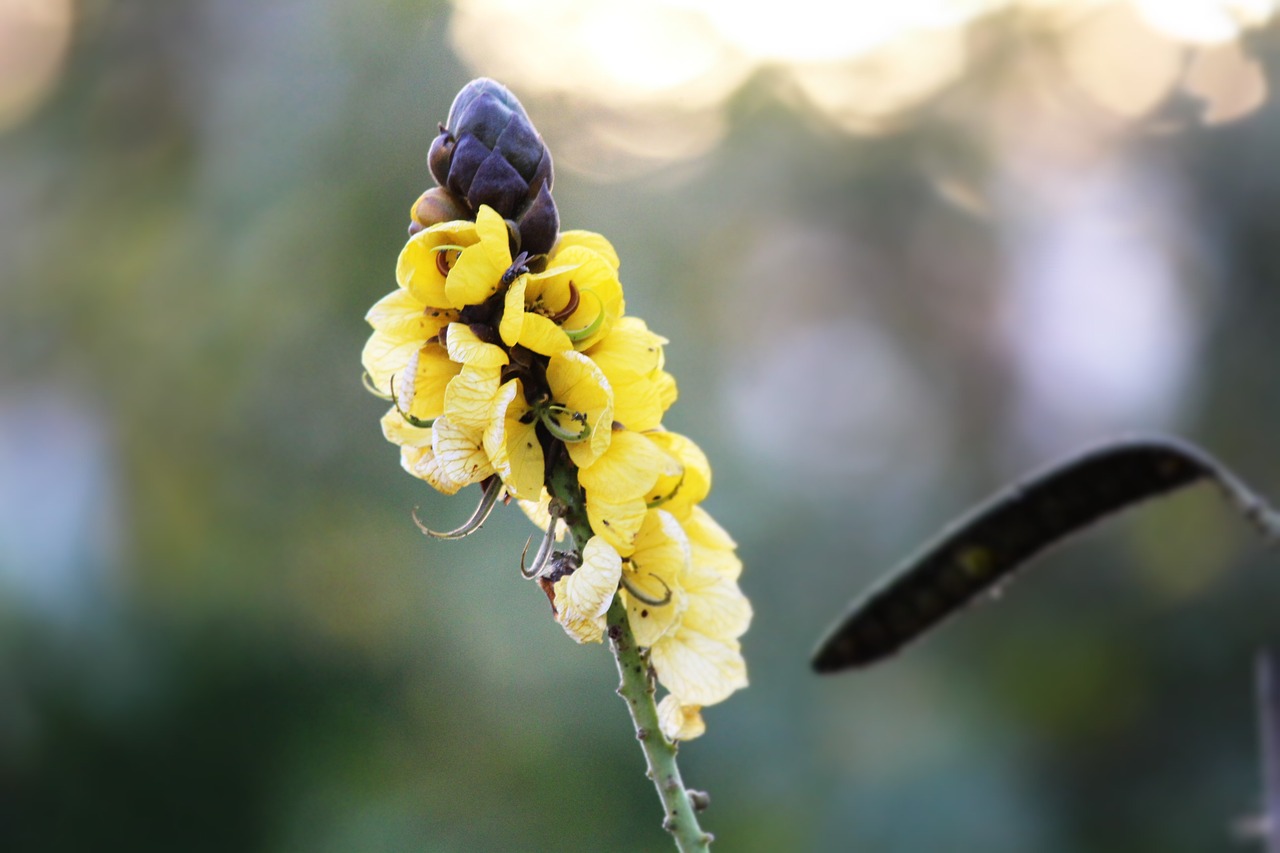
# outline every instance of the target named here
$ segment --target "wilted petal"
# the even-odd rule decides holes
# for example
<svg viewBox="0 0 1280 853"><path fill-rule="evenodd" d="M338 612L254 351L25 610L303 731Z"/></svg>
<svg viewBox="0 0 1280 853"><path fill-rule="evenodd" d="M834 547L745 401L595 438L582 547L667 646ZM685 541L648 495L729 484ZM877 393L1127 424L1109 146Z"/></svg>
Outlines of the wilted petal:
<svg viewBox="0 0 1280 853"><path fill-rule="evenodd" d="M702 707L695 705L684 705L672 694L668 694L658 705L659 726L665 736L671 741L695 739L705 733L705 724L700 713Z"/></svg>
<svg viewBox="0 0 1280 853"><path fill-rule="evenodd" d="M574 572L556 581L553 587L558 620L569 634L579 642L599 642L605 625L605 615L617 591L622 569L621 559L617 552L598 535L589 539L583 550L583 562Z"/></svg>
<svg viewBox="0 0 1280 853"><path fill-rule="evenodd" d="M432 448L445 477L452 482L465 485L481 481L494 473L494 469L484 448L481 431L455 423L448 417L441 417L434 422Z"/></svg>

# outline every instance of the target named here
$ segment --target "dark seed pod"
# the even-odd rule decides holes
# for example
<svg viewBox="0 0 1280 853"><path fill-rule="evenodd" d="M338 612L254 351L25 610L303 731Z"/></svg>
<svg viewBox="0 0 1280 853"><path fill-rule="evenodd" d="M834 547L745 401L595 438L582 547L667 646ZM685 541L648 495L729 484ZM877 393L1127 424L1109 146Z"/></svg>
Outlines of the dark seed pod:
<svg viewBox="0 0 1280 853"><path fill-rule="evenodd" d="M1112 442L1059 464L996 495L948 529L855 603L820 642L811 662L815 670L824 674L869 665L891 654L1009 578L1028 561L1051 546L1108 515L1135 504L1207 479L1216 483L1241 513L1270 537L1276 537L1280 522L1270 508L1219 462L1193 445L1170 438L1155 437Z"/></svg>
<svg viewBox="0 0 1280 853"><path fill-rule="evenodd" d="M521 104L510 91L492 79L481 78L468 83L455 98L447 122L433 142L428 155L428 165L437 182L469 207L472 217L481 205L488 205L516 225L520 239L520 249L532 255L543 254L552 249L558 232L558 213L550 194L554 176L551 155Z"/></svg>

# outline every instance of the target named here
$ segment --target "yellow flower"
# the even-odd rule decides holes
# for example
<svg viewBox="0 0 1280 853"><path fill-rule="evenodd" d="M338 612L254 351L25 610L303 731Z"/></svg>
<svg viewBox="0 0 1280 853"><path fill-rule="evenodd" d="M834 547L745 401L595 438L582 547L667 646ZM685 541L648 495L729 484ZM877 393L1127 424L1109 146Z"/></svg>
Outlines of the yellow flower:
<svg viewBox="0 0 1280 853"><path fill-rule="evenodd" d="M512 263L509 241L510 237L506 223L498 213L487 206L481 206L474 224L476 241L463 249L448 270L443 283L443 291L448 306L457 308L480 304L499 291L502 277Z"/></svg>
<svg viewBox="0 0 1280 853"><path fill-rule="evenodd" d="M678 627L687 604L682 582L688 571L691 556L687 537L674 517L660 510L653 510L646 515L637 538L634 552L624 561L623 578L624 599L628 609L628 619L637 643L644 647L653 647L664 635Z"/></svg>
<svg viewBox="0 0 1280 853"><path fill-rule="evenodd" d="M562 313L569 305L572 291L577 293L577 305L560 322L579 351L587 349L608 335L613 326L625 311L625 300L617 272L616 255L603 237L585 232L571 232L574 236L563 235L547 260L548 270L540 285L549 302L562 306ZM602 251L607 246L607 254Z"/></svg>
<svg viewBox="0 0 1280 853"><path fill-rule="evenodd" d="M579 470L579 483L584 488L586 509L591 527L626 557L636 549L636 539L648 511L646 497L661 477L677 474L681 471L677 460L664 451L649 435L628 430L614 432L609 447L591 466Z"/></svg>
<svg viewBox="0 0 1280 853"><path fill-rule="evenodd" d="M613 414L613 395L604 375L591 359L579 352L569 351L551 355L545 371L551 397L551 407L546 420L549 429L565 442L570 457L579 468L589 467L608 449L612 436Z"/></svg>
<svg viewBox="0 0 1280 853"><path fill-rule="evenodd" d="M623 563L617 552L600 537L591 537L584 547L582 564L571 573L555 581L553 586L556 617L568 634L580 643L600 642L605 625L605 615L618 588Z"/></svg>
<svg viewBox="0 0 1280 853"><path fill-rule="evenodd" d="M696 542L672 514L652 509L646 517L634 554L624 562L622 580L629 621L638 644L649 647L650 660L659 681L674 698L668 708L668 725L688 740L697 727L692 716L702 707L720 702L748 683L738 638L748 629L752 614L750 605L736 583L737 562L732 544L705 512L695 507L691 513ZM693 709L681 712L678 723L673 707Z"/></svg>

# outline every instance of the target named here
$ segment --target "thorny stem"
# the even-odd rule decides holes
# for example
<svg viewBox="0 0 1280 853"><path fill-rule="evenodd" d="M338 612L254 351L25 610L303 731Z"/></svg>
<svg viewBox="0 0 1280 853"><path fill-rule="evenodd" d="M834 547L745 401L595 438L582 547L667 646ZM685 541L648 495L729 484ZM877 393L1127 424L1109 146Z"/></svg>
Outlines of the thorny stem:
<svg viewBox="0 0 1280 853"><path fill-rule="evenodd" d="M607 631L621 680L617 691L626 703L648 765L646 774L654 783L664 810L663 826L673 837L680 852L708 851L713 836L703 831L698 823L693 796L705 801L705 795L687 790L683 784L677 763L677 746L664 736L660 728L647 655L636 643L627 618L627 609L620 596L616 596L607 614ZM586 514L583 494L577 481L576 470L564 453L554 463L547 482L550 494L564 505L564 519L572 532L577 556L581 558L583 549L592 534Z"/></svg>

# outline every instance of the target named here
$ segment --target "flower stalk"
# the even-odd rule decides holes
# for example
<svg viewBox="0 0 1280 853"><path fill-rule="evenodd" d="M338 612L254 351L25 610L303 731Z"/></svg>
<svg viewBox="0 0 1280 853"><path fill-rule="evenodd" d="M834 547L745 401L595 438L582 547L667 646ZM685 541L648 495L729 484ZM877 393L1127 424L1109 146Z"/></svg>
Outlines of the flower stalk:
<svg viewBox="0 0 1280 853"><path fill-rule="evenodd" d="M678 746L663 735L659 720L650 665L644 650L637 645L629 622L627 608L621 597L615 597L607 613L607 635L620 677L617 693L625 702L647 763L646 776L654 783L664 811L663 827L672 837L680 853L708 850L714 836L701 829L696 813L706 807L706 794L685 788L677 762ZM581 490L571 463L562 456L553 466L548 478L548 488L572 534L576 559L581 561L585 544L593 535L588 522Z"/></svg>

